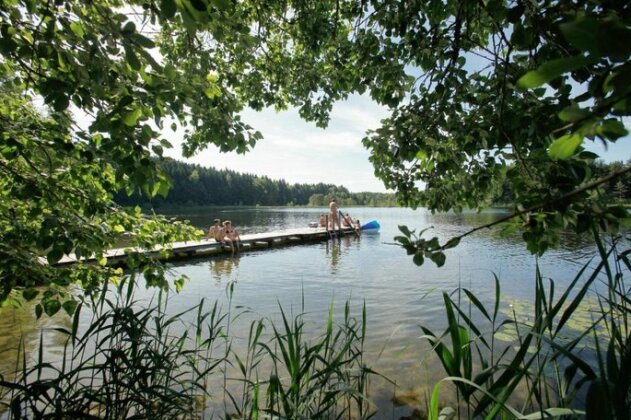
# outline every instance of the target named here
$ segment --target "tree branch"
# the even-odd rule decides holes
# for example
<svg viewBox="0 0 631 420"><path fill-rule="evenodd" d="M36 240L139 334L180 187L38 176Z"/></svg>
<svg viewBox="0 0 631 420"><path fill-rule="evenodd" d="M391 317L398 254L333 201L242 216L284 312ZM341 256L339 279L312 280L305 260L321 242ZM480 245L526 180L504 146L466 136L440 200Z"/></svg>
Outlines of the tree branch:
<svg viewBox="0 0 631 420"><path fill-rule="evenodd" d="M544 202L520 211L507 215L487 224L481 225L470 230L461 235L456 236L447 241L445 245L441 246L438 250L447 250L446 245L455 240L460 240L478 231L492 227L522 215L541 209L550 204L570 200L574 197L582 193L590 190L619 177L631 171L631 165L628 165L606 176L550 201Z"/></svg>

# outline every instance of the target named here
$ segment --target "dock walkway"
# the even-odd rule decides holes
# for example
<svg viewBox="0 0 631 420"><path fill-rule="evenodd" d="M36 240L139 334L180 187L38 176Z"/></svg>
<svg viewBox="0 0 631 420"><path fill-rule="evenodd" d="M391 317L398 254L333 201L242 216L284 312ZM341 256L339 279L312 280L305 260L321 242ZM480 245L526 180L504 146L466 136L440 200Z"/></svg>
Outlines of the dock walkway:
<svg viewBox="0 0 631 420"><path fill-rule="evenodd" d="M232 252L230 245L226 245L219 243L213 239L208 240L204 239L199 241L175 242L166 247L158 247L150 251L133 247L119 248L108 250L104 256L108 260L108 264L123 264L129 255L141 253L156 259L181 259L215 254ZM331 238L328 230L324 228L298 228L262 233L241 235L240 252L258 249L294 244L323 241ZM78 262L77 256L71 254L63 257L56 265L66 265ZM342 234L354 234L353 228L342 228ZM94 261L94 258L83 258L82 261Z"/></svg>

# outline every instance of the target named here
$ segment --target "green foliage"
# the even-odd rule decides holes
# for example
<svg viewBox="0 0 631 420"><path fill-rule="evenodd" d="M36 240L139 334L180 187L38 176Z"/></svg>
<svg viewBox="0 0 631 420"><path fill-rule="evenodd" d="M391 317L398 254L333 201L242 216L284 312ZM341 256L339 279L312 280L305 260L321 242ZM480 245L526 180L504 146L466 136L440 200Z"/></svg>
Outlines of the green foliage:
<svg viewBox="0 0 631 420"><path fill-rule="evenodd" d="M629 115L630 48L623 41L630 31L624 2L602 7L596 2L528 4L520 2L450 0L442 2L354 1L284 2L186 0L151 2L132 0L41 2L18 0L0 3L0 79L2 83L0 166L2 193L2 298L14 287L61 282L68 275L39 262L42 256L51 264L69 252L98 255L116 239L109 226L126 225L111 219L121 218L141 224L142 217L112 207L112 195L119 191L165 196L171 183L157 164L170 143L163 133L165 123L182 133L187 157L213 143L223 151L247 152L262 137L237 115L246 105L254 109L299 107L301 116L324 127L333 103L352 93L365 93L391 109L391 116L364 139L377 175L409 206L423 205L435 211L487 206L505 183L512 190L515 213L521 216L529 249L540 254L552 243L555 232L570 227L580 231L590 225L614 232L620 221L619 213L602 211L606 204L590 167L596 156L582 150L585 139L613 142L628 133L620 118ZM254 190L274 199L274 185L261 178Z"/></svg>
<svg viewBox="0 0 631 420"><path fill-rule="evenodd" d="M366 307L360 321L350 316L350 303L346 303L343 320L335 325L332 305L321 335L307 338L304 333L305 322L300 315L288 320L281 306L282 317L279 328L270 318L252 322L246 356L233 349L230 327L239 317L223 312L217 302L207 309L203 300L197 305L174 315L169 314L168 295L161 290L149 304L135 300L134 291L137 286L134 274L111 278L117 287L104 286L97 295L76 307L70 327L56 329L65 338L61 360L50 360L41 335L35 361L31 362L22 343L20 350L22 358L12 374L0 378L0 405L9 410L7 414L16 418L58 417L115 419L128 418L193 418L225 410L224 414L254 419L263 414L283 413L286 418L370 418L367 397L369 375L376 374L364 364L363 345L366 332ZM80 313L92 312L92 319L84 326L80 324ZM225 386L222 405L221 393L209 394L222 380ZM233 382L240 384L235 394ZM269 328L275 332L271 335L264 333Z"/></svg>
<svg viewBox="0 0 631 420"><path fill-rule="evenodd" d="M365 48L364 55L379 54L387 58L385 63L373 63L370 71L356 62L360 73L368 76L367 85L395 65L403 65L406 71L400 75L388 74L402 82L408 74L416 77L414 84L406 86L407 100L389 104L393 113L364 139L377 174L389 188L396 190L401 201L413 207L424 206L433 211L479 209L489 205L502 187L513 192L510 201L515 214L520 216L530 250L542 253L560 230L571 228L580 231L587 224L614 233L622 217L599 210L607 205L607 197L602 196L597 175L589 169L597 156L582 149L585 141L600 141L606 145L628 135L622 119L630 114L629 100L631 73L629 58L631 51L625 40L631 32L628 10L625 2L547 2L495 1L485 2L449 0L442 2L372 2L365 14L358 40L375 43L376 49ZM591 185L590 190L574 194L586 185Z"/></svg>
<svg viewBox="0 0 631 420"><path fill-rule="evenodd" d="M267 177L240 173L228 169L219 170L181 162L170 159L166 159L158 164L173 184L167 197L152 197L145 194L136 194L129 196L123 192L119 192L115 197L116 202L124 206L133 206L138 205L159 208L164 206L245 205L287 205L291 203L298 205L307 205L310 201L310 197L317 193L352 196L345 188L323 183L315 184L290 184L283 180L273 180Z"/></svg>
<svg viewBox="0 0 631 420"><path fill-rule="evenodd" d="M137 193L129 196L124 192L116 193L115 200L119 205L150 207L157 209L166 206L174 206L241 205L306 205L319 207L328 206L330 197L334 196L345 206L396 206L395 194L366 192L351 193L345 187L328 184L289 184L283 180L273 180L268 177L240 173L225 169L219 170L181 162L167 158L158 165L168 177L172 185L168 195L152 197Z"/></svg>
<svg viewBox="0 0 631 420"><path fill-rule="evenodd" d="M630 251L618 252L616 243L608 252L597 239L600 260L597 266L589 263L582 267L570 284L564 287L560 296L555 296L555 282L551 279L547 285L537 268L534 306L530 303L504 311L499 279L495 277L496 288L492 308L485 307L481 295L465 288L444 295L447 327L444 333L438 335L422 325L422 330L448 375L434 387L430 404L429 418L439 418L438 403L442 381L454 383L463 404L461 416L494 418L501 413L516 418L540 418L542 411L551 416L587 414L587 418L626 418L631 404L628 391L631 385L628 375L622 371L628 368L629 338L628 318L631 311L626 293L625 278L631 269L631 263L628 258ZM606 292L594 298L594 286L602 280L606 283ZM525 389L524 398L515 398L514 391L519 388Z"/></svg>
<svg viewBox="0 0 631 420"><path fill-rule="evenodd" d="M191 416L198 411L197 401L208 397L207 391L203 386L204 380L214 372L222 359L213 357L212 350L222 343L220 334L225 327L225 316L220 313L216 304L209 312L205 310L203 301L188 311L174 316L166 315L166 301L160 291L157 303L147 306L134 300L135 278L124 276L114 290L106 286L102 289L99 297L81 304L75 309L71 327L56 330L66 339L60 362L51 360L41 337L36 363L27 362L26 348L20 348L23 358L14 376L1 378L3 402L15 418L71 417L115 419L116 418L145 417ZM195 326L213 332L199 341L188 329L182 330L181 324L186 313L196 313ZM80 327L80 312L92 312L92 318L86 327Z"/></svg>

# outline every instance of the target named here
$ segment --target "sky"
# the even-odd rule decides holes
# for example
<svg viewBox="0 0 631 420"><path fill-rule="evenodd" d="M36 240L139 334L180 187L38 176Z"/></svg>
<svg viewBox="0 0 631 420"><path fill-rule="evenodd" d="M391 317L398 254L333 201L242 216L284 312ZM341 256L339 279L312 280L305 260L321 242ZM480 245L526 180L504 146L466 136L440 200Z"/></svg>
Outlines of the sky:
<svg viewBox="0 0 631 420"><path fill-rule="evenodd" d="M268 177L274 179L284 179L290 183L327 183L344 186L352 192L388 192L381 181L375 177L372 165L369 161L369 151L360 143L367 129L376 129L383 118L387 117L388 111L365 96L356 95L334 106L328 128L323 129L301 119L296 109L279 112L269 109L259 112L248 110L242 114L243 120L261 132L264 138L247 154L221 153L214 145L187 160L181 156L181 138L169 139L175 146L164 153L168 156L186 162L219 169L226 169ZM627 161L631 156L631 138L627 136L612 144L605 150L600 141L585 140L584 144L586 148L598 154L606 161ZM631 121L627 120L625 126L631 129Z"/></svg>
<svg viewBox="0 0 631 420"><path fill-rule="evenodd" d="M243 121L262 133L264 138L247 154L223 153L216 147L211 145L191 158L184 159L181 153L182 134L164 129L165 137L175 146L165 151L164 155L186 162L219 169L226 169L284 180L290 183L325 183L345 186L352 192L388 192L381 181L375 177L372 165L369 161L370 152L360 143L367 130L378 128L382 119L388 117L388 109L373 102L368 96L352 95L348 99L334 105L328 127L323 129L301 119L296 108L280 112L269 109L259 112L247 110L241 114ZM631 156L631 135L610 144L606 150L600 141L585 140L583 145L589 150L598 154L607 162L619 160L626 162ZM476 55L468 55L466 68L472 72L486 67L489 63ZM625 125L631 132L631 119L625 119ZM418 75L418 69L405 69L414 75Z"/></svg>
<svg viewBox="0 0 631 420"><path fill-rule="evenodd" d="M242 113L242 120L262 133L264 138L247 154L221 153L213 145L189 159L184 159L181 154L181 139L166 137L174 144L174 148L165 151L165 155L180 160L218 169L229 169L239 172L265 176L275 179L284 179L290 183L305 183L314 184L320 182L344 186L352 192L387 192L382 182L374 176L374 170L369 160L369 152L361 143L361 139L365 136L366 130L379 127L380 121L388 115L387 109L373 102L369 97L354 95L347 100L334 105L329 126L325 129L317 128L315 124L301 119L296 109L279 112L269 109L259 112L247 110Z"/></svg>

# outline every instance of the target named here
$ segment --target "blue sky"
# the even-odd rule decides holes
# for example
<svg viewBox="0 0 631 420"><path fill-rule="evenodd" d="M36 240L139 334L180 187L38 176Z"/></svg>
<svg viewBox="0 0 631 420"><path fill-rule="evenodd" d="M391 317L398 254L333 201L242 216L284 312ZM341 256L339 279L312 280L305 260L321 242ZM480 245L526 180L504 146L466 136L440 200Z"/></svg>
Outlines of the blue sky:
<svg viewBox="0 0 631 420"><path fill-rule="evenodd" d="M369 191L376 192L387 192L382 182L375 177L372 165L369 161L369 151L360 143L367 129L377 128L381 120L388 115L387 109L376 104L369 97L356 95L334 106L329 127L322 129L302 120L295 109L277 113L269 109L262 112L247 111L242 114L244 120L264 135L252 151L242 155L235 153L221 153L213 145L190 159L182 159L180 141L172 141L175 147L167 151L166 155L181 160L219 169L227 168L240 172L267 176L273 179L284 179L290 183L316 183L320 182L343 185L353 192ZM627 136L605 150L600 141L585 140L584 144L586 148L598 154L606 161L627 161L631 156L631 138ZM631 123L627 119L626 127L631 129Z"/></svg>

